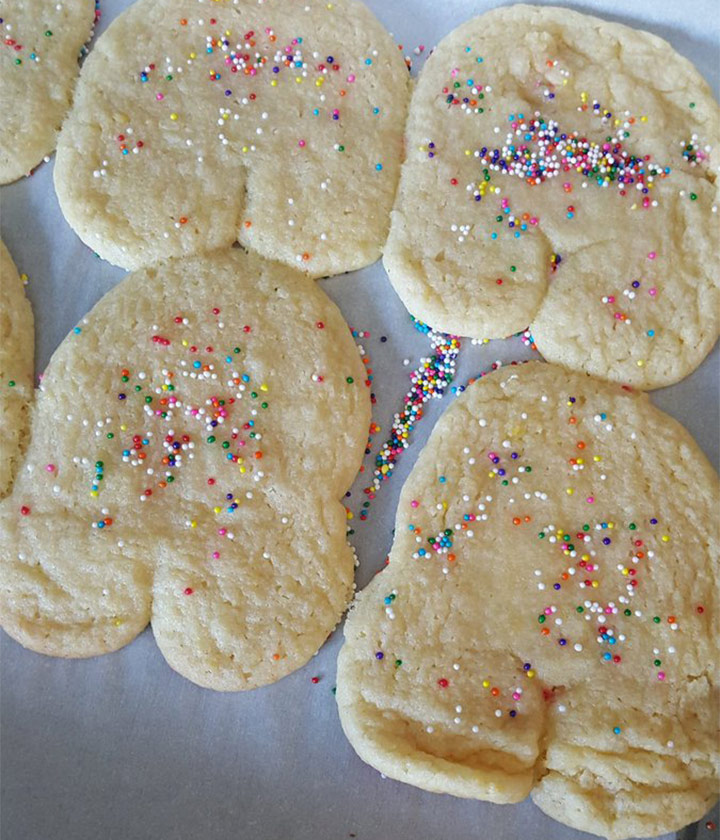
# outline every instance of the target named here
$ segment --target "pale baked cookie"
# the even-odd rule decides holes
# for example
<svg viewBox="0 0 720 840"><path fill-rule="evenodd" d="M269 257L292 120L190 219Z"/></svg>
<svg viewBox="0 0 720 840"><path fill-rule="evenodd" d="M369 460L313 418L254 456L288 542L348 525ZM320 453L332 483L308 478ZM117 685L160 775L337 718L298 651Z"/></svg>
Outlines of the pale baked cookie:
<svg viewBox="0 0 720 840"><path fill-rule="evenodd" d="M406 136L407 152L384 260L391 281L411 313L445 333L497 339L530 327L537 346L548 360L645 389L671 384L691 372L707 354L718 337L720 304L715 256L718 252L717 188L719 111L707 84L688 61L654 35L564 9L520 5L494 10L463 25L444 39L425 64L412 100Z"/></svg>
<svg viewBox="0 0 720 840"><path fill-rule="evenodd" d="M409 76L400 51L370 11L358 0L306 0L302 2L242 0L138 0L99 40L83 68L75 104L62 133L55 172L56 189L65 216L81 238L106 260L131 269L169 257L200 252L239 240L249 248L318 277L358 268L376 260L386 239L402 154Z"/></svg>
<svg viewBox="0 0 720 840"><path fill-rule="evenodd" d="M78 61L83 45L91 38L96 12L95 0L0 0L0 163L0 184L8 183L25 175L55 148L58 131L71 103L73 90L79 72Z"/></svg>
<svg viewBox="0 0 720 840"><path fill-rule="evenodd" d="M368 390L359 354L338 309L312 281L291 270L234 250L164 264L132 275L106 295L60 346L48 366L34 412L30 449L12 493L0 509L0 623L9 634L32 650L59 656L84 657L115 650L132 640L151 619L156 639L170 666L198 684L222 690L246 689L274 681L303 665L319 648L345 609L353 586L353 553L346 541L346 512L340 500L361 463L370 415Z"/></svg>
<svg viewBox="0 0 720 840"><path fill-rule="evenodd" d="M0 240L0 498L9 492L23 451L25 447L29 420L28 414L33 392L34 336L34 321L31 306L24 293L23 282L4 243Z"/></svg>
<svg viewBox="0 0 720 840"><path fill-rule="evenodd" d="M647 837L678 829L704 814L718 794L718 672L720 660L717 628L718 478L688 433L641 394L537 362L492 373L467 389L440 420L402 492L389 566L360 594L345 627L345 643L339 656L337 697L343 729L362 759L389 776L432 791L505 803L518 802L530 794L543 811L563 823L610 838Z"/></svg>

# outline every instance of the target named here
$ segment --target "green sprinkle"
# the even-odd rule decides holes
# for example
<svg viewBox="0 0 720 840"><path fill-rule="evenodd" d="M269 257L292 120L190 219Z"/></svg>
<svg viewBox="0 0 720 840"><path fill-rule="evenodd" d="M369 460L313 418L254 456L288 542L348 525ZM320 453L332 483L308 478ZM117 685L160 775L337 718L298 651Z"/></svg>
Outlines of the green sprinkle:
<svg viewBox="0 0 720 840"><path fill-rule="evenodd" d="M546 616L542 614L538 616L538 623L542 624L545 623L546 617Z"/></svg>
<svg viewBox="0 0 720 840"><path fill-rule="evenodd" d="M207 438L207 442L209 443L213 443L216 441L216 437L212 435Z"/></svg>
<svg viewBox="0 0 720 840"><path fill-rule="evenodd" d="M9 387L15 387L16 384L15 380L10 380L8 383Z"/></svg>
<svg viewBox="0 0 720 840"><path fill-rule="evenodd" d="M396 659L395 662L395 667L399 667L403 665L402 660L398 659Z"/></svg>
<svg viewBox="0 0 720 840"><path fill-rule="evenodd" d="M637 527L635 523L630 523L629 525L629 529L632 530L636 530L636 526Z"/></svg>
<svg viewBox="0 0 720 840"><path fill-rule="evenodd" d="M353 384L354 380L353 377L348 377L347 376L346 381L348 384Z"/></svg>
<svg viewBox="0 0 720 840"><path fill-rule="evenodd" d="M652 618L655 624L660 623L661 620L660 617L656 616Z"/></svg>
<svg viewBox="0 0 720 840"><path fill-rule="evenodd" d="M694 201L697 199L697 194L693 193L690 193L690 198L693 202Z"/></svg>

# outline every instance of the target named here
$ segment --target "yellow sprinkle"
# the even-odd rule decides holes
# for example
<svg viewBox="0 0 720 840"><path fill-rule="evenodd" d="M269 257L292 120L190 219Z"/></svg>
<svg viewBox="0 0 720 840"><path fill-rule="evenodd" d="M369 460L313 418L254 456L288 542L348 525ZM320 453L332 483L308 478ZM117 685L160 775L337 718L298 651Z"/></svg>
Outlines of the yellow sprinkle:
<svg viewBox="0 0 720 840"><path fill-rule="evenodd" d="M217 514L221 513L222 509L221 507L217 506L213 508L215 514Z"/></svg>
<svg viewBox="0 0 720 840"><path fill-rule="evenodd" d="M637 366L640 367L644 366L644 364L645 364L643 360L638 360L637 362Z"/></svg>
<svg viewBox="0 0 720 840"><path fill-rule="evenodd" d="M192 522L191 520L190 527L192 528L196 528L197 526L197 522L193 520Z"/></svg>
<svg viewBox="0 0 720 840"><path fill-rule="evenodd" d="M354 518L354 514L350 510L346 509L346 515L348 520L350 520Z"/></svg>
<svg viewBox="0 0 720 840"><path fill-rule="evenodd" d="M599 581L595 580L593 581L592 582L592 587L594 588L598 588L599 586Z"/></svg>
<svg viewBox="0 0 720 840"><path fill-rule="evenodd" d="M122 431L126 431L127 430L127 426L126 424L122 424L120 427Z"/></svg>
<svg viewBox="0 0 720 840"><path fill-rule="evenodd" d="M531 669L526 672L526 674L527 678L531 679L534 678L535 674L535 670Z"/></svg>
<svg viewBox="0 0 720 840"><path fill-rule="evenodd" d="M114 625L117 627L121 626L124 623L122 619L117 619L114 621Z"/></svg>
<svg viewBox="0 0 720 840"><path fill-rule="evenodd" d="M196 58L196 54L195 52L191 52L189 55L189 56L191 59L195 59Z"/></svg>
<svg viewBox="0 0 720 840"><path fill-rule="evenodd" d="M669 542L670 540L670 536L668 535L663 535L661 538L663 542Z"/></svg>
<svg viewBox="0 0 720 840"><path fill-rule="evenodd" d="M187 347L189 344L188 340L184 340L186 339L182 340L182 345L185 347Z"/></svg>
<svg viewBox="0 0 720 840"><path fill-rule="evenodd" d="M90 495L93 497L97 497L98 495L98 491L90 491Z"/></svg>
<svg viewBox="0 0 720 840"><path fill-rule="evenodd" d="M482 684L484 688L488 688L490 686L490 682L488 680L484 680Z"/></svg>
<svg viewBox="0 0 720 840"><path fill-rule="evenodd" d="M574 489L572 488L566 488L566 493L569 495L573 495L574 493Z"/></svg>
<svg viewBox="0 0 720 840"><path fill-rule="evenodd" d="M277 83L278 84L276 80L272 80L271 82L271 86L273 87L277 87Z"/></svg>
<svg viewBox="0 0 720 840"><path fill-rule="evenodd" d="M601 456L597 456L597 455L592 459L596 462L600 462L602 460Z"/></svg>
<svg viewBox="0 0 720 840"><path fill-rule="evenodd" d="M268 386L267 384L263 384L260 386L260 390L266 392L269 390Z"/></svg>
<svg viewBox="0 0 720 840"><path fill-rule="evenodd" d="M471 154L471 151L467 149L465 151L465 155L468 156L472 155Z"/></svg>
<svg viewBox="0 0 720 840"><path fill-rule="evenodd" d="M627 568L625 568L622 570L622 574L625 576L627 576L629 573Z"/></svg>
<svg viewBox="0 0 720 840"><path fill-rule="evenodd" d="M246 472L246 468L243 466L241 466L240 469L241 474L244 474Z"/></svg>
<svg viewBox="0 0 720 840"><path fill-rule="evenodd" d="M171 113L170 115L170 119L173 121L177 121L178 117L177 113Z"/></svg>

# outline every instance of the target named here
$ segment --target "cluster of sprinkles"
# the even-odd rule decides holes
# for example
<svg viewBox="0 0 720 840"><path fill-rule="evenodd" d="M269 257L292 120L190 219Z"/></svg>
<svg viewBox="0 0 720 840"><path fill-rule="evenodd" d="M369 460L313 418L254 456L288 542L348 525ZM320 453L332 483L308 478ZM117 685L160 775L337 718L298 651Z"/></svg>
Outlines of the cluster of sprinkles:
<svg viewBox="0 0 720 840"><path fill-rule="evenodd" d="M662 684L670 680L677 649L671 635L681 630L688 618L657 607L638 607L636 600L652 567L662 562L663 553L674 537L658 513L621 521L599 513L603 483L608 479L605 452L617 425L608 409L570 395L559 399L559 418L570 431L567 447L565 483L549 480L543 471L536 471L521 442L513 443L513 433L478 452L465 445L461 454L470 468L484 472L494 488L474 498L465 492L456 518L440 531L425 532L417 517L428 503L412 498L409 503L413 514L407 527L415 544L410 558L416 563L435 565L446 580L463 561L465 547L483 532L490 517L506 519L508 529L517 529L536 543L537 566L526 582L540 594L541 611L531 615L533 598L528 597L528 628L533 621L540 636L564 655L590 657L609 669L622 669L627 648L638 649L632 637L638 627L667 628L671 636L653 631L638 678ZM538 505L559 494L570 497L578 495L577 479L581 474L587 479L581 500L590 514L579 526L559 527L552 523L535 521ZM477 677L493 706L494 716L516 718L522 711L522 684L501 685L482 673ZM394 651L400 645L386 632L383 643L389 650L377 649L373 655L378 662L390 662L395 670L408 662L408 653ZM447 693L452 704L453 673L462 667L456 660L449 669L439 665L439 676L430 677L429 689ZM388 622L395 622L397 609L402 605L402 591L396 588L381 594L382 609ZM447 494L453 483L453 476L442 473L437 477L439 493L430 510L447 511L450 505ZM480 729L464 720L461 706L457 706L453 724L476 734ZM535 678L542 666L525 661L520 672L528 679ZM620 736L626 729L620 719L610 727L613 735ZM586 622L592 627L591 644L581 625ZM693 612L698 616L705 614L705 606L696 603ZM483 416L476 421L483 430L490 424ZM518 423L528 422L527 411L520 411ZM555 699L552 691L544 690L545 700ZM429 724L425 732L432 734L438 724ZM567 708L560 703L555 708L561 715Z"/></svg>
<svg viewBox="0 0 720 840"><path fill-rule="evenodd" d="M432 355L421 359L418 367L410 374L411 388L404 397L402 410L395 414L389 436L376 455L372 483L363 491L367 498L360 514L361 521L367 519L369 506L383 482L390 478L399 457L409 446L412 433L423 416L423 406L432 399L441 399L454 379L456 363L461 347L460 338L436 331L418 319L412 318L415 329L429 337Z"/></svg>
<svg viewBox="0 0 720 840"><path fill-rule="evenodd" d="M627 151L624 144L629 134L625 121L614 135L608 135L602 143L591 140L576 131L569 133L563 131L556 120L545 119L538 110L528 119L523 113L509 115L510 128L503 146L491 149L485 146L473 153L483 168L483 179L471 186L475 201L481 201L490 187L493 173L519 178L530 186L538 186L549 180L577 173L601 188L616 186L619 195L625 196L634 191L639 194L641 207L648 209L658 204L649 196L657 179L666 178L671 172L670 167L653 164L649 155L637 156ZM512 212L508 200L504 198L501 202L501 214L496 221L502 222L506 216L508 225L518 237L525 229ZM599 118L603 124L610 122L613 114L594 100L590 112ZM577 212L574 204L568 204L566 215L569 220L574 219ZM573 184L567 180L562 186L567 195L573 191ZM534 226L538 223L537 217L521 218ZM579 110L588 110L586 93L581 95L584 101Z"/></svg>

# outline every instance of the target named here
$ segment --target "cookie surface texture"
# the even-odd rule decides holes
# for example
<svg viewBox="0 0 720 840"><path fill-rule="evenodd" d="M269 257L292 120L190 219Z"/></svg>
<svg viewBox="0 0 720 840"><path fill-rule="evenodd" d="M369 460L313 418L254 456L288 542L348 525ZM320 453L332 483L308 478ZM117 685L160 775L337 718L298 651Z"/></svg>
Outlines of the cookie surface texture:
<svg viewBox="0 0 720 840"><path fill-rule="evenodd" d="M19 461L26 445L29 420L29 405L33 395L34 319L30 303L25 296L22 280L5 245L0 240L0 499L8 493L17 470Z"/></svg>
<svg viewBox="0 0 720 840"><path fill-rule="evenodd" d="M353 270L377 260L386 239L402 154L404 122L409 94L409 74L395 43L367 8L356 0L289 2L285 0L220 0L211 4L190 0L139 0L109 27L84 65L75 104L61 138L54 180L63 213L78 235L103 258L131 270L170 257L198 253L240 241L244 246L317 277Z"/></svg>
<svg viewBox="0 0 720 840"><path fill-rule="evenodd" d="M384 260L390 279L411 313L440 331L479 338L501 338L529 328L539 351L551 362L640 388L653 388L679 381L701 363L717 339L720 320L720 283L714 257L720 247L717 208L719 110L707 84L694 67L664 41L647 33L564 9L520 5L499 9L463 24L443 40L422 69L411 105L406 136L407 152Z"/></svg>
<svg viewBox="0 0 720 840"><path fill-rule="evenodd" d="M341 313L310 278L236 249L173 262L135 273L106 295L59 347L48 366L37 401L28 455L0 515L0 619L5 630L29 649L58 656L85 657L115 650L131 641L151 620L156 641L171 667L198 684L221 690L241 690L272 682L303 665L317 651L346 608L353 586L353 552L346 540L346 512L340 501L360 465L369 423L369 398L362 362Z"/></svg>
<svg viewBox="0 0 720 840"><path fill-rule="evenodd" d="M91 38L95 17L95 1L90 0L1 0L0 5L0 30L2 34L2 49L0 53L0 107L2 111L0 126L0 184L8 183L25 175L55 149L58 132L71 103L73 90L79 73L78 61L83 45Z"/></svg>
<svg viewBox="0 0 720 840"><path fill-rule="evenodd" d="M530 794L542 810L562 823L615 840L668 833L702 817L717 796L718 768L717 477L686 430L651 405L646 395L538 362L498 370L469 388L442 417L401 493L389 566L360 593L347 621L338 666L337 697L343 729L361 758L388 776L433 791L502 803L518 802Z"/></svg>

